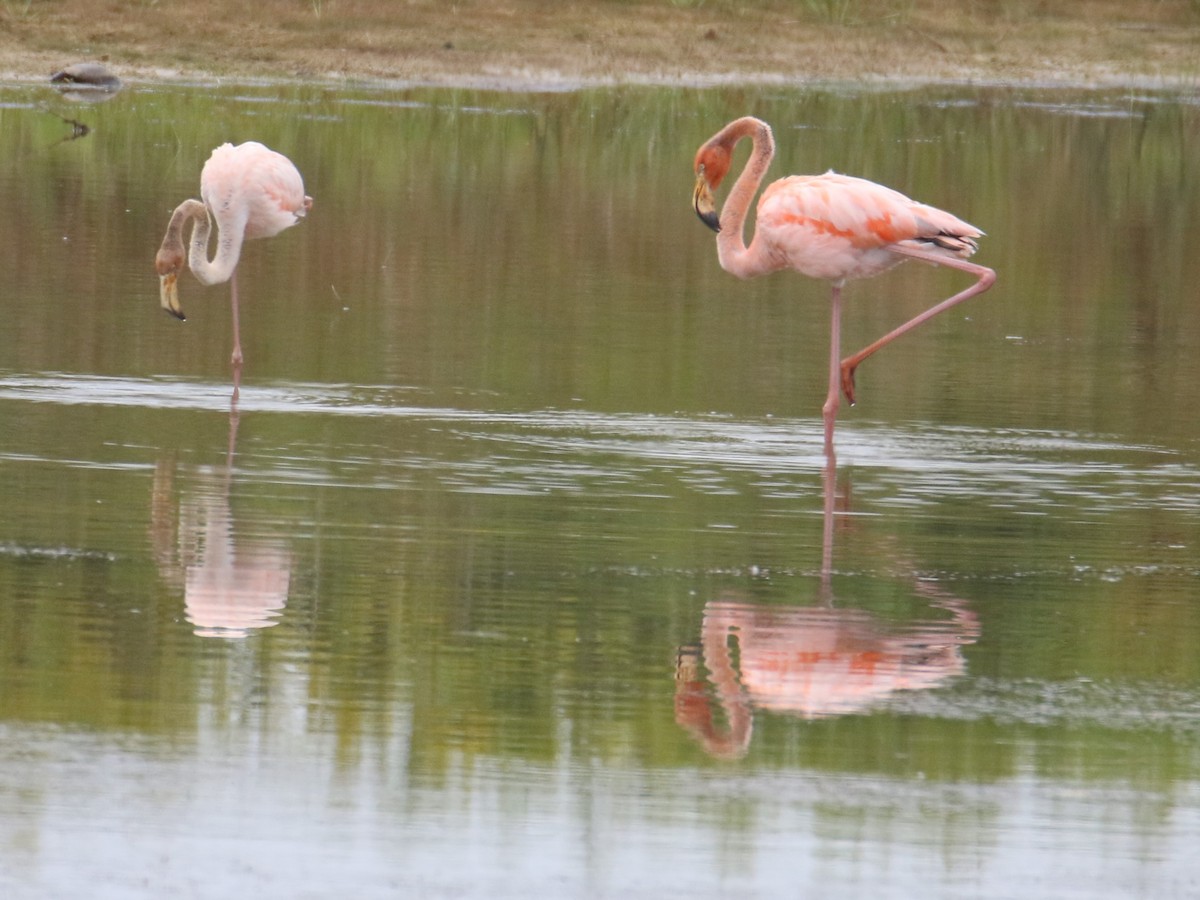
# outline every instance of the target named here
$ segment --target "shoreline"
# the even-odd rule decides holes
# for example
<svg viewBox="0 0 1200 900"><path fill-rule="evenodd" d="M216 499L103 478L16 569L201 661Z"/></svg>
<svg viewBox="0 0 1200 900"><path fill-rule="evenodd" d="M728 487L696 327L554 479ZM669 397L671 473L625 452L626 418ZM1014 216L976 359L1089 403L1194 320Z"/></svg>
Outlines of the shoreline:
<svg viewBox="0 0 1200 900"><path fill-rule="evenodd" d="M702 73L661 75L643 74L621 77L585 77L554 72L475 75L449 74L420 79L361 76L332 73L297 76L283 76L174 70L125 72L114 68L124 87L252 85L267 86L303 85L385 91L453 89L503 93L563 93L628 88L698 90L776 88L833 91L901 91L935 87L996 90L1073 91L1140 90L1165 93L1199 92L1200 85L1189 76L1166 77L1123 74L1073 74L1059 77L993 78L951 78L932 76L810 78L768 73L715 75ZM0 70L0 86L53 87L48 74ZM95 61L84 57L65 64Z"/></svg>
<svg viewBox="0 0 1200 900"><path fill-rule="evenodd" d="M10 83L46 83L52 73L74 63L101 62L125 83L301 83L374 87L385 89L452 88L522 92L559 92L626 87L724 88L757 87L899 88L935 85L1083 89L1200 90L1200 0L1062 0L1049 6L1017 0L947 6L934 0L839 0L838 4L797 3L792 0L460 0L449 4L436 0L260 0L251 8L229 0L213 0L202 9L176 0L99 7L81 0L36 3L0 5L0 80ZM832 21L833 9L858 11L844 21Z"/></svg>

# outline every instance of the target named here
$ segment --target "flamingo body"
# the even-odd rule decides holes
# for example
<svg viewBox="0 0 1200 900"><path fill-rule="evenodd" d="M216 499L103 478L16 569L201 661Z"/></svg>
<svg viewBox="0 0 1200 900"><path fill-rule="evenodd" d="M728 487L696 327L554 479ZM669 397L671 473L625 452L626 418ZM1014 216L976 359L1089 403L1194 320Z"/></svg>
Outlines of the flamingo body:
<svg viewBox="0 0 1200 900"><path fill-rule="evenodd" d="M983 233L947 212L913 201L901 193L865 179L830 172L819 176L789 176L772 183L763 193L758 206L755 240L750 249L780 261L779 268L790 268L813 278L835 281L872 277L897 265L904 260L889 249L892 245L907 243L915 248L927 248L940 255L970 256L976 248L974 240Z"/></svg>
<svg viewBox="0 0 1200 900"><path fill-rule="evenodd" d="M180 320L186 319L179 301L177 279L185 263L201 283L209 285L230 281L234 346L232 360L236 374L242 362L239 332L236 270L245 240L272 237L300 221L311 207L312 199L305 195L301 174L287 157L252 140L235 146L227 143L215 148L201 171L201 200L187 199L175 209L156 259L156 268L161 280L160 302L164 309ZM212 222L216 222L218 235L216 253L210 261L207 253ZM186 222L193 222L190 245L186 255L182 234Z"/></svg>
<svg viewBox="0 0 1200 900"><path fill-rule="evenodd" d="M822 175L784 177L767 186L758 202L755 233L748 246L743 234L747 212L774 155L774 136L768 124L750 116L732 121L698 149L693 166L697 177L692 204L702 221L717 232L718 259L723 269L744 279L788 268L832 283L830 385L824 408L826 452L832 456L834 423L841 393L853 404L855 400L854 374L858 364L888 343L942 311L988 289L996 279L993 270L965 261L975 253L982 231L948 212L914 201L902 193L861 178L829 172ZM878 275L911 258L935 265L943 264L976 275L977 283L912 319L855 354L839 362L841 290L847 280ZM713 194L731 169L733 149L744 138L750 138L754 148L718 215Z"/></svg>
<svg viewBox="0 0 1200 900"><path fill-rule="evenodd" d="M311 198L306 198L301 174L287 157L257 142L249 141L236 146L226 143L214 149L201 171L201 196L216 222L221 235L240 233L245 240L272 237L299 222L311 205ZM193 269L199 276L204 266ZM220 283L226 277L205 283ZM232 264L236 266L237 258L234 254Z"/></svg>

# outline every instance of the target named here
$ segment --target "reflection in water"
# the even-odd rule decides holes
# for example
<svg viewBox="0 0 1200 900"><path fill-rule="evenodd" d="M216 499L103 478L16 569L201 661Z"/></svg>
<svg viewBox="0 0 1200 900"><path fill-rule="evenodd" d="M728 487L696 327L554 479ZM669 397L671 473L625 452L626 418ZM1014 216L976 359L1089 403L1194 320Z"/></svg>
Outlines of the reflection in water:
<svg viewBox="0 0 1200 900"><path fill-rule="evenodd" d="M675 720L695 737L710 754L722 758L738 758L747 751L751 738L754 708L814 719L862 712L897 691L929 689L965 671L960 646L974 642L979 632L975 615L958 602L944 599L932 603L952 612L951 621L918 621L902 627L887 624L867 611L827 607L787 608L746 603L728 595L705 605L700 646L680 650L676 674ZM708 678L726 719L725 731L717 727L704 680L700 674L701 664L708 670Z"/></svg>
<svg viewBox="0 0 1200 900"><path fill-rule="evenodd" d="M229 494L238 420L236 412L231 415L229 452L223 472L208 476L193 493L179 499L176 512L175 459L161 459L156 466L152 498L152 539L160 575L174 587L184 587L186 617L200 637L244 638L252 630L273 626L287 603L292 559L286 545L272 540L239 538L230 507Z"/></svg>
<svg viewBox="0 0 1200 900"><path fill-rule="evenodd" d="M965 671L960 647L974 642L980 633L977 617L962 600L947 596L932 583L916 580L912 590L934 607L950 611L951 619L918 620L903 626L891 624L864 610L834 608L830 582L834 517L835 462L831 455L826 472L821 604L813 607L784 607L748 603L729 593L705 605L700 644L681 648L676 663L675 720L717 758L736 759L746 754L751 740L755 708L813 719L863 712L898 691L930 689ZM710 686L726 720L722 728L714 721ZM707 685L700 670L708 672Z"/></svg>
<svg viewBox="0 0 1200 900"><path fill-rule="evenodd" d="M88 136L91 132L90 126L76 119L61 115L48 107L43 105L43 109L50 114L61 120L65 124L70 126L70 133L60 139L57 143L65 143L79 139Z"/></svg>

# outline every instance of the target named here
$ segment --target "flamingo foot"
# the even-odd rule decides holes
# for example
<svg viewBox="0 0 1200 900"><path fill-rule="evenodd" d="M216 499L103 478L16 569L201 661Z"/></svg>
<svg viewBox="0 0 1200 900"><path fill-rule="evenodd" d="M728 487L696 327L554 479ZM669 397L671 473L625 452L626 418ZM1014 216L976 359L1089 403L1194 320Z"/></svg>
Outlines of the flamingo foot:
<svg viewBox="0 0 1200 900"><path fill-rule="evenodd" d="M855 389L855 372L858 365L852 364L848 361L843 361L841 365L841 388L850 406L854 406L856 402Z"/></svg>

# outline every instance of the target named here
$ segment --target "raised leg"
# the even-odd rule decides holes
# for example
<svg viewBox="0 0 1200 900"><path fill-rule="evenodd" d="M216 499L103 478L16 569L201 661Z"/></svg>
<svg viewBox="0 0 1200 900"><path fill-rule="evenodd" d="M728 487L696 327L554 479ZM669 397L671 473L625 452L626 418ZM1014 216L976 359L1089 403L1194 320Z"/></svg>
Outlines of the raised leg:
<svg viewBox="0 0 1200 900"><path fill-rule="evenodd" d="M841 283L836 283L832 286L829 367L829 383L827 396L823 408L825 451L827 458L833 459L833 437L836 418L840 403L839 382L841 369L839 364L840 346L841 292L842 288Z"/></svg>
<svg viewBox="0 0 1200 900"><path fill-rule="evenodd" d="M989 289L995 281L996 275L992 269L960 259L902 246L890 247L892 252L935 265L944 265L974 274L978 280L973 285L906 322L863 349L841 361L840 368L841 388L851 406L855 403L854 373L858 365L887 344L938 314Z"/></svg>

